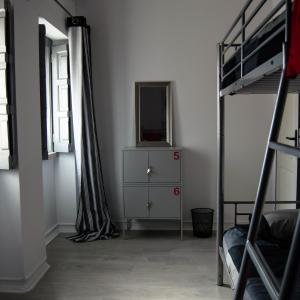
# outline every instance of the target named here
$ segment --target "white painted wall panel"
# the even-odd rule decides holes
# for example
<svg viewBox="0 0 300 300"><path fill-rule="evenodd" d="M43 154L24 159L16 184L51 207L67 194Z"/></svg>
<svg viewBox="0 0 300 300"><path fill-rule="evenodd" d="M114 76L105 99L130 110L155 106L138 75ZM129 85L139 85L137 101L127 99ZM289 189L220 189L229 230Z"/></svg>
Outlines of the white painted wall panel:
<svg viewBox="0 0 300 300"><path fill-rule="evenodd" d="M17 279L26 277L34 271L44 260L46 255L44 242L45 224L43 193L43 178L41 152L41 145L39 83L38 34L38 18L43 17L66 34L65 21L66 15L53 0L12 0L15 16L15 53L16 75L16 98L18 135L19 166L18 171L8 172L0 172L0 224L5 223L5 226L0 226L0 242L1 246L0 255L0 280L7 277ZM65 0L69 3L69 7L74 13L75 7L73 0Z"/></svg>
<svg viewBox="0 0 300 300"><path fill-rule="evenodd" d="M43 190L44 208L44 212L45 218L44 225L45 223L44 231L47 232L52 228L57 225L57 210L56 197L55 174L55 159L49 159L51 160L43 161Z"/></svg>
<svg viewBox="0 0 300 300"><path fill-rule="evenodd" d="M57 212L57 218L58 224L65 225L75 225L76 215L77 210L76 207L76 189L75 166L75 159L73 154L65 154L61 153L56 161L55 170L55 184L56 190Z"/></svg>
<svg viewBox="0 0 300 300"><path fill-rule="evenodd" d="M190 209L194 207L216 207L217 187L217 122L216 45L222 38L243 5L240 0L221 1L217 0L113 0L77 0L78 14L86 16L91 27L92 37L93 68L96 118L103 162L105 180L109 202L114 218L119 220L122 213L122 160L121 149L125 146L133 146L135 141L134 120L134 81L157 81L170 80L174 82L174 137L176 145L184 147L183 176L185 180L184 209L184 218L190 220ZM228 176L226 183L226 197L231 200L253 200L256 190L273 104L273 96L236 96L229 100L227 130L232 132L228 135L227 145L230 151L226 154L226 172ZM229 221L231 213L227 212L225 218ZM243 151L246 156L242 158Z"/></svg>

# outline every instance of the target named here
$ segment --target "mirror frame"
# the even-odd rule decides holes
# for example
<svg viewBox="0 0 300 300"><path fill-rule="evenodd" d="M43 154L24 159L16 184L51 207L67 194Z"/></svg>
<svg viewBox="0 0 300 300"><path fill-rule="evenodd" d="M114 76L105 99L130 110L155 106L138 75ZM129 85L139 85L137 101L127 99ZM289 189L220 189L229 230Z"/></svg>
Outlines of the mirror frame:
<svg viewBox="0 0 300 300"><path fill-rule="evenodd" d="M136 147L173 147L172 130L172 87L172 83L169 81L162 81L160 82L135 82L135 115L136 137ZM140 98L140 89L143 87L166 87L166 102L167 100L166 107L166 141L141 141L141 137L140 106L141 99Z"/></svg>

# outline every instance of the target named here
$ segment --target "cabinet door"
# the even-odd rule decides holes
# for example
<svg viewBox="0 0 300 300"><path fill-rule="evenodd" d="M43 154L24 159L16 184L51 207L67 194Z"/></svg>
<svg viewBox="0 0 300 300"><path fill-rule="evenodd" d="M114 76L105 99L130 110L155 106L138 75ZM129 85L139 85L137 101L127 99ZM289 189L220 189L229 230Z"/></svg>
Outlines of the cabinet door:
<svg viewBox="0 0 300 300"><path fill-rule="evenodd" d="M180 178L181 152L177 151L169 151L164 150L160 151L149 151L149 166L151 170L150 182L154 183L167 182L180 182Z"/></svg>
<svg viewBox="0 0 300 300"><path fill-rule="evenodd" d="M180 211L181 187L149 187L149 192L150 214L150 218L180 218Z"/></svg>
<svg viewBox="0 0 300 300"><path fill-rule="evenodd" d="M128 187L124 187L124 199L125 213L125 217L132 218L145 218L149 217L149 210L147 205L148 201L148 187L130 186L126 186Z"/></svg>
<svg viewBox="0 0 300 300"><path fill-rule="evenodd" d="M132 150L134 151L124 151L123 156L124 154L123 160L124 158L124 166L123 170L124 174L124 182L127 183L133 182L134 183L147 183L148 181L147 168L148 170L148 151L136 151Z"/></svg>

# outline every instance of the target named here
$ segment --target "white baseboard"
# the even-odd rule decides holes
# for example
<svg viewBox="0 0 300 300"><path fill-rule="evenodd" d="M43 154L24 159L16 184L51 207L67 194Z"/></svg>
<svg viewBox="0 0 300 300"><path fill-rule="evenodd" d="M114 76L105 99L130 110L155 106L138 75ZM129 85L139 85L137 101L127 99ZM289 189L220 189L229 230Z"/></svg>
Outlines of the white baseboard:
<svg viewBox="0 0 300 300"><path fill-rule="evenodd" d="M132 219L131 231L132 230L154 230L152 231L159 230L179 230L180 222L179 220L140 220ZM183 225L183 227L184 231L192 231L193 229L192 220L184 220ZM123 228L124 221L122 221L118 220L113 222L117 225L119 229ZM226 229L232 227L233 225L234 224L228 222L224 223L224 228ZM217 227L217 223L213 223L213 231L216 231Z"/></svg>
<svg viewBox="0 0 300 300"><path fill-rule="evenodd" d="M56 225L52 226L45 234L45 244L47 245L58 236L59 232L59 227L57 223Z"/></svg>
<svg viewBox="0 0 300 300"><path fill-rule="evenodd" d="M76 232L74 224L64 223L60 223L62 224L57 224L51 227L45 234L45 242L46 246L52 241L61 233L74 233Z"/></svg>
<svg viewBox="0 0 300 300"><path fill-rule="evenodd" d="M152 231L161 230L179 230L180 222L179 220L138 220L132 219L132 225L131 230L148 230ZM74 224L66 223L63 223L55 225L46 232L45 236L45 240L46 246L53 240L61 233L76 233L75 226ZM193 229L192 220L184 220L183 225L184 231L192 231ZM122 230L124 222L119 220L117 222L116 220L112 222L121 230ZM227 222L224 225L224 229L227 229L233 226L233 223ZM213 223L213 231L216 231L217 227L217 223Z"/></svg>
<svg viewBox="0 0 300 300"><path fill-rule="evenodd" d="M40 280L46 273L50 267L49 266L45 259L28 277L24 278L0 278L0 293L26 293L33 289Z"/></svg>
<svg viewBox="0 0 300 300"><path fill-rule="evenodd" d="M61 223L59 224L58 225L59 229L59 233L74 233L76 232L75 225L76 224L68 223Z"/></svg>
<svg viewBox="0 0 300 300"><path fill-rule="evenodd" d="M146 220L132 219L131 226L131 230L148 230L152 231L161 230L179 230L180 228L180 221L178 220ZM120 220L116 220L112 222L121 230L122 230L124 223L125 222ZM192 230L192 226L191 221L184 221L184 230Z"/></svg>

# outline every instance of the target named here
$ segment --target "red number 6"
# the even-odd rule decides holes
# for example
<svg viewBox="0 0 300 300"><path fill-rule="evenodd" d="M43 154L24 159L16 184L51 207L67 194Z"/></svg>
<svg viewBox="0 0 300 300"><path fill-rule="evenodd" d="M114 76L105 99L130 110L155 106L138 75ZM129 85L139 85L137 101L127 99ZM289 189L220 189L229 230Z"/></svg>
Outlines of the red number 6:
<svg viewBox="0 0 300 300"><path fill-rule="evenodd" d="M175 196L179 196L180 194L180 188L179 187L175 187L173 190L173 193Z"/></svg>

